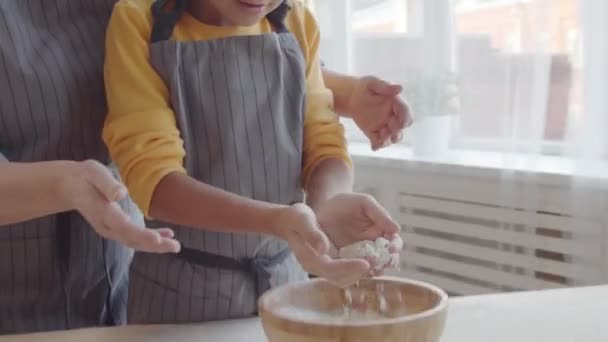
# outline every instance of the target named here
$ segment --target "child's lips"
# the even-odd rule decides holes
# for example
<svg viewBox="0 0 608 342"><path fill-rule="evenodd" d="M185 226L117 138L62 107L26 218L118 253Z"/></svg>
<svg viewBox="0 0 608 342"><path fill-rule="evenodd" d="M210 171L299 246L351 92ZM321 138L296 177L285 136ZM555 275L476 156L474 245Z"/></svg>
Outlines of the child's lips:
<svg viewBox="0 0 608 342"><path fill-rule="evenodd" d="M254 10L259 10L259 11L263 10L266 6L267 5L263 2L255 1L248 0L250 1L244 0L239 0L239 3L243 6L249 9Z"/></svg>
<svg viewBox="0 0 608 342"><path fill-rule="evenodd" d="M241 5L252 8L262 8L266 7L266 4L262 2L250 1L243 0L239 0L239 1L241 4Z"/></svg>
<svg viewBox="0 0 608 342"><path fill-rule="evenodd" d="M265 6L266 4L267 3L263 1L247 0L239 0L241 3L252 6Z"/></svg>

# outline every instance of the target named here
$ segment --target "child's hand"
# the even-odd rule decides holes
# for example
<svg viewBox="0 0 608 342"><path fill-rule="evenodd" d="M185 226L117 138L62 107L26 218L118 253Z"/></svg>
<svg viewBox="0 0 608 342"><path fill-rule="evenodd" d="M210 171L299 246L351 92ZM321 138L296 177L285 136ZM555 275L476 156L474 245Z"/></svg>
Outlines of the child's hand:
<svg viewBox="0 0 608 342"><path fill-rule="evenodd" d="M399 96L402 90L401 86L392 84L374 77L363 77L356 79L348 104L349 112L351 117L359 127L370 140L373 149L376 150L398 142L402 139L404 129L412 124L412 119L407 105Z"/></svg>
<svg viewBox="0 0 608 342"><path fill-rule="evenodd" d="M320 229L317 218L311 208L303 204L297 204L283 210L277 217L276 226L276 234L288 242L296 257L306 272L324 278L338 286L344 287L352 284L369 273L371 266L367 261L360 259L334 259L329 254L331 245L327 237Z"/></svg>
<svg viewBox="0 0 608 342"><path fill-rule="evenodd" d="M403 242L400 236L400 225L393 220L385 209L371 196L358 193L345 193L334 197L317 206L316 214L321 228L336 247L340 248L362 240L375 240L381 236L390 241L389 250L391 254L391 263L388 267L395 266L399 259L399 255L403 247ZM381 274L381 269L372 275Z"/></svg>
<svg viewBox="0 0 608 342"><path fill-rule="evenodd" d="M110 171L96 161L86 161L71 164L59 186L61 196L73 209L78 211L91 225L96 232L105 238L118 241L129 247L139 251L158 253L178 252L180 248L179 243L173 239L174 234L172 230L167 228L155 229L148 229L132 222L117 202L127 197L127 190L113 178Z"/></svg>

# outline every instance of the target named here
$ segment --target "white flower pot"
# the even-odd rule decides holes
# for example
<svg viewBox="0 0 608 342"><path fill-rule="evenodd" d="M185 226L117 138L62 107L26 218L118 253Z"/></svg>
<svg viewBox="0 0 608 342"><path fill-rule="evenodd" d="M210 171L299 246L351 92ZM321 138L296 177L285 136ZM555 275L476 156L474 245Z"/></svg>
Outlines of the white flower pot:
<svg viewBox="0 0 608 342"><path fill-rule="evenodd" d="M414 155L424 157L440 157L448 151L451 132L451 116L447 115L442 115L440 116L425 116L416 118L412 127L413 139L412 143Z"/></svg>

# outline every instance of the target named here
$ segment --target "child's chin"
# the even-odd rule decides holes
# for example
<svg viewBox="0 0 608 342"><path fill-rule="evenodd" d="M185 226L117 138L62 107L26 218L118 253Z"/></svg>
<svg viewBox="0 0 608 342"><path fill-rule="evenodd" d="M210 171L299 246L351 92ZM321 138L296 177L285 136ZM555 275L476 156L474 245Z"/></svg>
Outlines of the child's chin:
<svg viewBox="0 0 608 342"><path fill-rule="evenodd" d="M237 26L252 26L257 24L265 17L263 16L242 16L237 22Z"/></svg>

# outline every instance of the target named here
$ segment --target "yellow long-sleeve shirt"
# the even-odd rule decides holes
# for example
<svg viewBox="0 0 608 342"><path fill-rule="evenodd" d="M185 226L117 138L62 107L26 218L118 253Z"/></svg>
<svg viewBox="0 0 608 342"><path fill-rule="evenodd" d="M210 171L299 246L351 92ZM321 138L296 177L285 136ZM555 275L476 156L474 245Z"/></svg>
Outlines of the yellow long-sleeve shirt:
<svg viewBox="0 0 608 342"><path fill-rule="evenodd" d="M183 166L185 152L170 101L169 90L150 64L150 36L153 24L152 14L150 8L153 0L121 0L116 5L107 31L105 73L106 90L109 109L103 132L103 138L134 200L145 214L149 213L150 203L156 186L163 177L172 172L186 172ZM349 163L343 129L333 109L332 95L323 82L318 53L319 43L319 31L315 20L305 7L297 1L292 1L292 8L285 21L287 27L297 38L306 61L306 85L307 97L304 123L303 184L307 181L312 171L319 162L328 158L338 158ZM242 35L256 35L271 32L272 28L266 19L251 27L222 27L206 25L185 12L175 28L173 38L180 41L209 40Z"/></svg>

